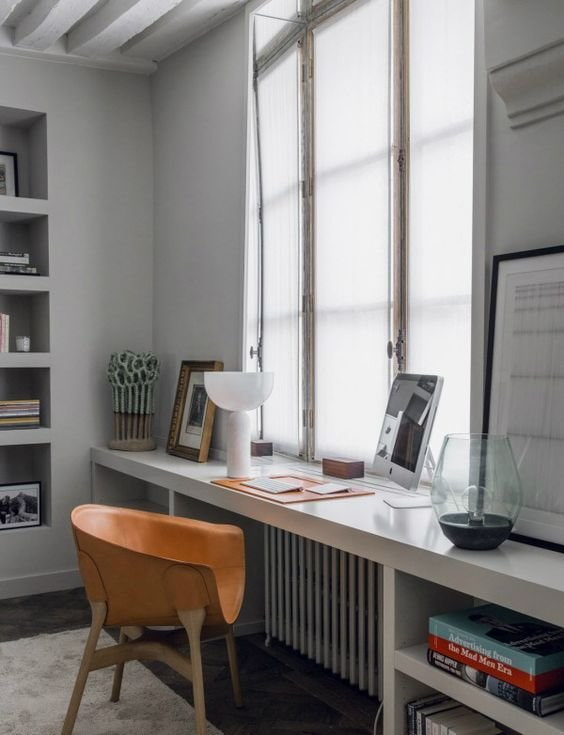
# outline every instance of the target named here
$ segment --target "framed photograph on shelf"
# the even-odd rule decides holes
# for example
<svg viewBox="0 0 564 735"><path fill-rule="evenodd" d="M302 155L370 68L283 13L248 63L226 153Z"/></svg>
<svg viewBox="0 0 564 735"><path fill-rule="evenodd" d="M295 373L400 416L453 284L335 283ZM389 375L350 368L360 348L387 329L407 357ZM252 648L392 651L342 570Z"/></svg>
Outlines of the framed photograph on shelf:
<svg viewBox="0 0 564 735"><path fill-rule="evenodd" d="M484 416L484 432L508 435L519 470L523 491L523 507L514 530L515 537L522 537L540 545L564 547L564 245L495 256L493 262L492 287L486 373Z"/></svg>
<svg viewBox="0 0 564 735"><path fill-rule="evenodd" d="M15 196L19 196L17 161L17 154L10 152L0 151L0 195Z"/></svg>
<svg viewBox="0 0 564 735"><path fill-rule="evenodd" d="M215 405L208 397L205 389L203 376L205 372L223 371L223 363L218 361L201 362L193 361L182 361L180 371L167 444L167 453L200 462L205 462L208 457L215 411Z"/></svg>
<svg viewBox="0 0 564 735"><path fill-rule="evenodd" d="M0 484L0 531L41 525L41 482L31 482L29 483Z"/></svg>

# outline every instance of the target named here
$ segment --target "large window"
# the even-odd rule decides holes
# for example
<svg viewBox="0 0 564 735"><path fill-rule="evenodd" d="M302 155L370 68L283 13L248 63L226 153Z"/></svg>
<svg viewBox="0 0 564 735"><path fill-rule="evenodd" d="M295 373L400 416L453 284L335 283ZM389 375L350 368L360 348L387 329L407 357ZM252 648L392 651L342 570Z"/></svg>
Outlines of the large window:
<svg viewBox="0 0 564 735"><path fill-rule="evenodd" d="M311 459L334 454L372 460L391 380L396 370L443 374L445 382L432 444L436 453L445 432L467 431L469 426L474 0L323 0L316 3L291 0L269 0L253 16L253 100L247 272L247 368L275 372L275 391L260 413L261 432L281 451Z"/></svg>

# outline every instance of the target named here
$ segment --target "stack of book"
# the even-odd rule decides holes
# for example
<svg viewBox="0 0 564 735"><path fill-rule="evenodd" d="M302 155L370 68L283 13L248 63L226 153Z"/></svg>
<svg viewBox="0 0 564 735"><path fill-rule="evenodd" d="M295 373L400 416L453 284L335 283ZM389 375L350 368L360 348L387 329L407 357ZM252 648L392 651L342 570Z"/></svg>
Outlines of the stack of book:
<svg viewBox="0 0 564 735"><path fill-rule="evenodd" d="M39 275L36 267L30 265L30 257L29 253L19 252L0 252L0 274Z"/></svg>
<svg viewBox="0 0 564 735"><path fill-rule="evenodd" d="M415 700L407 704L407 718L408 726L407 735L502 735L503 730L498 727L495 722L449 698L444 695L436 694Z"/></svg>
<svg viewBox="0 0 564 735"><path fill-rule="evenodd" d="M29 399L25 400L0 400L0 429L14 429L39 427L40 417L40 401L37 399Z"/></svg>
<svg viewBox="0 0 564 735"><path fill-rule="evenodd" d="M434 616L429 619L428 654L429 663L500 698L539 716L544 716L564 708L564 629L542 621L493 604L489 604L456 612Z"/></svg>
<svg viewBox="0 0 564 735"><path fill-rule="evenodd" d="M10 322L10 316L7 314L0 313L0 352L9 352L9 344Z"/></svg>

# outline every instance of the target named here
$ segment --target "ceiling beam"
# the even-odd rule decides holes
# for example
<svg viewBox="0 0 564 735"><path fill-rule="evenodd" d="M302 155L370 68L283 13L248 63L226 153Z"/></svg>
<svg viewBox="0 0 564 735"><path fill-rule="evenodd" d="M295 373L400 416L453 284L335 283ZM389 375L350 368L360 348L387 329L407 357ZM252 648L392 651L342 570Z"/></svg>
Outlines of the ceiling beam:
<svg viewBox="0 0 564 735"><path fill-rule="evenodd" d="M237 12L243 5L246 0L186 0L153 25L127 43L122 49L122 53L140 58L149 59L160 61L226 20Z"/></svg>
<svg viewBox="0 0 564 735"><path fill-rule="evenodd" d="M134 36L140 33L178 5L183 0L110 0L96 12L79 24L68 34L67 49L71 53L87 56L102 56L117 49Z"/></svg>
<svg viewBox="0 0 564 735"><path fill-rule="evenodd" d="M148 75L156 71L158 64L147 60L124 56L118 52L107 55L102 58L88 58L67 53L63 40L57 42L45 52L13 46L11 29L5 26L0 26L0 57L4 55L40 61L44 63L70 64L93 68L129 72Z"/></svg>
<svg viewBox="0 0 564 735"><path fill-rule="evenodd" d="M2 25L9 17L18 5L20 4L21 0L0 0L0 25Z"/></svg>
<svg viewBox="0 0 564 735"><path fill-rule="evenodd" d="M14 37L14 45L37 50L45 50L53 45L57 41L89 11L96 5L97 0L40 0L29 14L25 16L15 28Z"/></svg>

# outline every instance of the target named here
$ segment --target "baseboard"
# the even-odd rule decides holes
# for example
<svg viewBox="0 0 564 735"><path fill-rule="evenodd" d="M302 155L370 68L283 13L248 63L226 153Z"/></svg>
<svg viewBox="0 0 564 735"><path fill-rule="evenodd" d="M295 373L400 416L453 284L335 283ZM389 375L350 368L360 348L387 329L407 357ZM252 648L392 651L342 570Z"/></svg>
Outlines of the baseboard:
<svg viewBox="0 0 564 735"><path fill-rule="evenodd" d="M234 628L234 632L235 636L242 636L265 632L265 619L255 620L257 621L241 622L235 623Z"/></svg>
<svg viewBox="0 0 564 735"><path fill-rule="evenodd" d="M30 575L16 578L12 578L0 580L0 599L6 599L16 597L59 591L83 586L82 580L77 569L34 575Z"/></svg>

